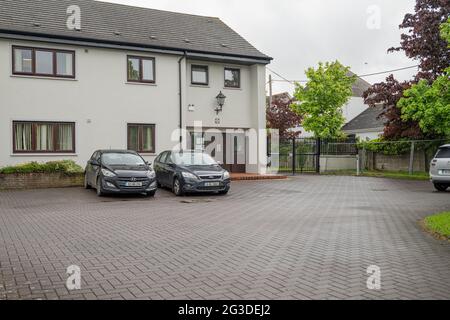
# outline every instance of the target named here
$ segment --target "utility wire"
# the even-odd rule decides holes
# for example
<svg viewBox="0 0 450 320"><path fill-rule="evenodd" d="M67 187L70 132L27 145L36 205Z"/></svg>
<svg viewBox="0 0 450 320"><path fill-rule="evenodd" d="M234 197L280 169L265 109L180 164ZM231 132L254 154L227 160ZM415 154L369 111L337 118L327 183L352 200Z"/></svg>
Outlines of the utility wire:
<svg viewBox="0 0 450 320"><path fill-rule="evenodd" d="M367 74L357 75L358 78L366 77L383 74L390 73L394 72L401 71L418 67L420 65L415 65L413 66L412 66L401 68L390 70L379 72ZM283 79L282 80L278 79L271 80L274 82L288 82L292 84L295 84L295 82L308 82L308 80L289 80L279 74L271 69L267 67L267 69L279 77Z"/></svg>

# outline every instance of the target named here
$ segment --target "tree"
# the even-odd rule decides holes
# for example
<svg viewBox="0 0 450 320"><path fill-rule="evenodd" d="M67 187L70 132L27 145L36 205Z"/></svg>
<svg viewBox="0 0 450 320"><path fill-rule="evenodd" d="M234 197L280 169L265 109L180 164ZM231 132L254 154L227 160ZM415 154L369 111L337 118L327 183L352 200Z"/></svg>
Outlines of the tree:
<svg viewBox="0 0 450 320"><path fill-rule="evenodd" d="M408 57L419 61L420 70L415 78L416 82L422 79L426 79L432 81L442 74L449 65L450 57L450 52L447 47L447 42L440 35L441 25L447 21L450 15L450 2L447 0L416 0L415 14L406 14L400 28L408 31L401 35L401 46L396 48L389 49L390 52L395 51L404 51Z"/></svg>
<svg viewBox="0 0 450 320"><path fill-rule="evenodd" d="M410 88L410 81L400 82L395 79L393 75L390 75L385 82L375 84L364 93L365 103L369 105L369 107L374 107L379 104L383 104L383 111L379 116L385 120L385 125L383 137L386 139L397 140L407 137L417 139L421 139L423 135L417 122L411 120L405 122L401 117L401 110L397 106L398 101L402 98L404 90Z"/></svg>
<svg viewBox="0 0 450 320"><path fill-rule="evenodd" d="M426 134L435 137L450 137L450 67L448 67L443 75L438 77L431 85L425 80L421 80L410 88L404 91L404 96L399 100L398 105L402 113L402 119L408 121L410 120L417 121L422 131ZM447 41L447 44L450 48L450 17L447 22L442 25L441 30L441 37Z"/></svg>
<svg viewBox="0 0 450 320"><path fill-rule="evenodd" d="M318 69L310 68L305 72L308 79L306 86L297 83L294 95L297 102L292 105L292 109L303 118L303 126L305 130L314 133L315 137L320 138L334 138L343 136L341 129L345 122L342 112L342 108L349 100L352 95L352 86L356 80L356 76L348 76L350 67L345 67L337 61L330 63L319 63Z"/></svg>
<svg viewBox="0 0 450 320"><path fill-rule="evenodd" d="M277 95L273 101L271 106L268 106L266 111L267 123L267 127L273 129L278 129L281 138L290 138L297 137L300 133L300 131L294 131L290 129L300 127L302 118L291 109L290 106L294 101L288 96Z"/></svg>
<svg viewBox="0 0 450 320"><path fill-rule="evenodd" d="M364 94L365 101L369 106L373 107L380 104L384 104L384 112L380 115L386 119L386 126L383 135L385 139L412 138L420 138L424 136L418 123L411 118L406 121L402 117L401 110L396 107L403 95L403 91L410 88L414 84L422 79L426 79L430 83L443 74L444 70L450 65L450 52L447 47L447 44L440 36L441 31L440 24L446 21L450 14L450 2L447 0L416 0L415 14L407 14L400 26L401 29L407 29L407 33L402 34L400 47L388 49L389 52L396 51L404 51L407 56L411 58L419 61L419 71L413 80L400 83L391 75L383 82L375 84Z"/></svg>
<svg viewBox="0 0 450 320"><path fill-rule="evenodd" d="M450 18L448 18L447 22L446 22L442 24L440 29L441 31L441 36L447 43L447 47L450 48Z"/></svg>
<svg viewBox="0 0 450 320"><path fill-rule="evenodd" d="M450 137L450 68L448 68L445 74L437 78L430 86L427 80L421 80L410 88L404 92L404 97L400 99L398 105L402 112L402 119L406 121L412 120L417 121L424 134L435 137Z"/></svg>

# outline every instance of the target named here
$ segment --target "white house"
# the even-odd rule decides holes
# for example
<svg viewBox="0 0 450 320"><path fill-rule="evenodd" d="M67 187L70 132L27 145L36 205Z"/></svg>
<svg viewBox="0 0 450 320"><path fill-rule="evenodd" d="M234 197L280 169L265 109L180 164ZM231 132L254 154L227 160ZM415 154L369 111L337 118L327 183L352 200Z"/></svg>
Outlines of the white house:
<svg viewBox="0 0 450 320"><path fill-rule="evenodd" d="M206 147L210 142L215 142L212 152L216 159L225 163L231 171L264 173L266 148L265 127L265 67L272 59L256 49L219 19L87 0L1 0L0 8L0 166L33 161L40 162L63 159L72 159L83 166L96 149L135 149L151 162L159 152L171 149L179 143L185 147ZM181 128L191 132L196 124L202 123L203 130L194 137L176 131ZM221 91L226 98L221 108L216 98ZM214 128L216 133L204 134L205 128Z"/></svg>
<svg viewBox="0 0 450 320"><path fill-rule="evenodd" d="M376 105L378 106L368 108L344 126L342 129L347 135L354 135L358 139L364 141L368 141L373 140L379 138L383 134L386 120L382 115L383 109L383 105Z"/></svg>

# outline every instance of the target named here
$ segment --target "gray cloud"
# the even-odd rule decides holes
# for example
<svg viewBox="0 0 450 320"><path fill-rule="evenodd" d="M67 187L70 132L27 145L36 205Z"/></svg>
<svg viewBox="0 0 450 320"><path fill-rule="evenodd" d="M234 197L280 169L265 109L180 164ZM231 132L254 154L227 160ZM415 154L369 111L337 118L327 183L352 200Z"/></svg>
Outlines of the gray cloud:
<svg viewBox="0 0 450 320"><path fill-rule="evenodd" d="M401 31L397 28L406 13L413 12L415 0L248 0L187 0L183 1L155 0L107 0L112 2L186 13L219 17L261 51L273 57L274 61L269 67L290 79L304 79L304 69L316 65L320 61L338 60L351 67L355 73L366 74L418 64L401 53L387 54L387 48L399 45ZM367 26L368 14L367 9L375 4L381 11L380 29L371 30ZM273 92L293 91L293 85L276 81ZM412 69L394 73L401 80L410 79L416 70ZM364 78L372 83L384 80L387 75Z"/></svg>

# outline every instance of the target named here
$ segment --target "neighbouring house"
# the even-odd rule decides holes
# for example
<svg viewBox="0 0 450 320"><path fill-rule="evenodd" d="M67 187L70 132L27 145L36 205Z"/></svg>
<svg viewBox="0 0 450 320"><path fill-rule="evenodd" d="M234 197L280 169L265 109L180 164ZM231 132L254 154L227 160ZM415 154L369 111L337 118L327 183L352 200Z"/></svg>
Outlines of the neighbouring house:
<svg viewBox="0 0 450 320"><path fill-rule="evenodd" d="M353 136L360 140L367 141L373 140L379 138L383 133L385 125L385 119L381 115L383 111L383 105L379 105L377 106L368 108L344 126L342 129L347 135Z"/></svg>
<svg viewBox="0 0 450 320"><path fill-rule="evenodd" d="M72 159L83 166L95 149L134 149L150 162L161 152L179 145L189 148L200 147L206 149L213 143L212 154L230 170L240 172L264 173L266 157L265 116L265 67L272 59L255 48L218 18L176 13L89 0L1 0L0 6L0 166L32 161L40 162L58 159ZM249 143L248 133L251 129L260 130ZM201 123L203 128L199 131L193 128ZM214 133L205 133L206 129L214 129ZM179 128L187 130L180 135Z"/></svg>

